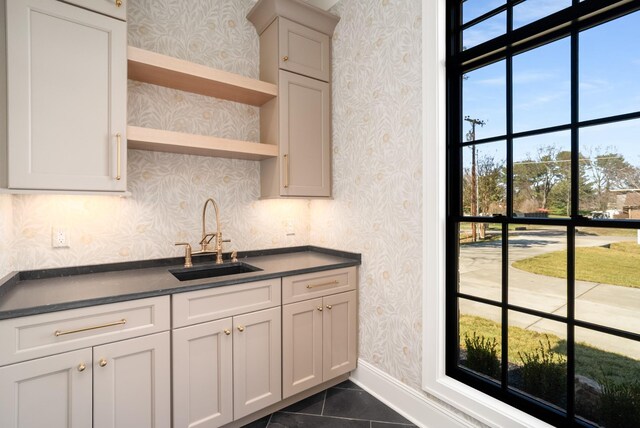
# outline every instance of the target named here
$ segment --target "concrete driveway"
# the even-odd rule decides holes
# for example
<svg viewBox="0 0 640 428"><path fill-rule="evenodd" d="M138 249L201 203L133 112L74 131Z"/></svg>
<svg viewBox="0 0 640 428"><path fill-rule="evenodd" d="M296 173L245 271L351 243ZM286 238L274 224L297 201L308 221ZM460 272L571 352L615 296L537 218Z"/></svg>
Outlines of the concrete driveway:
<svg viewBox="0 0 640 428"><path fill-rule="evenodd" d="M546 230L512 231L509 238L509 303L516 305L562 316L566 315L567 294L567 280L534 274L511 267L512 262L545 253L566 249L566 236L563 230ZM640 333L640 289L576 280L576 319ZM499 301L501 293L501 240L460 246L460 292ZM640 359L640 343L584 329L576 329L576 341L590 344L601 349ZM566 339L566 328L565 324L511 311L509 315L510 325L545 333L550 333ZM501 323L500 309L469 301L461 301L461 313L479 316ZM576 237L576 246L600 246L619 241L634 241L635 237L607 236L596 236L580 234Z"/></svg>

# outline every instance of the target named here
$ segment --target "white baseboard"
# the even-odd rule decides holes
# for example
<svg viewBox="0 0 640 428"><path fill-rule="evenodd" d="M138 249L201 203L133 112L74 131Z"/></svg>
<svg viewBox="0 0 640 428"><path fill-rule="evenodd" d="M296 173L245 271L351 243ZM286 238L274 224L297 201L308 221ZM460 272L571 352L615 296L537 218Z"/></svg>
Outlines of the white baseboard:
<svg viewBox="0 0 640 428"><path fill-rule="evenodd" d="M438 403L429 399L425 396L405 385L385 372L362 360L358 360L358 368L351 373L350 379L382 402L418 426L426 428L466 428L475 427L471 423Z"/></svg>

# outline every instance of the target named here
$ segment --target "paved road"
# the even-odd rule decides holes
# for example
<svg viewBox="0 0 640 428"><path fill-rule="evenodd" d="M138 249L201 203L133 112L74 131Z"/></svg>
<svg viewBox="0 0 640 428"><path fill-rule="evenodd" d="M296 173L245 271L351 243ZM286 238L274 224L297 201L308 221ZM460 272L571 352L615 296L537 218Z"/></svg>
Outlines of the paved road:
<svg viewBox="0 0 640 428"><path fill-rule="evenodd" d="M640 289L581 281L576 281L576 318L586 321L640 333ZM462 245L460 253L460 292L500 301L501 287L501 241ZM512 304L559 315L566 315L566 280L529 273L509 266L509 300ZM544 253L566 249L566 238L564 232L552 230L512 232L510 236L509 263ZM578 328L575 340L640 360L640 343ZM566 326L561 323L511 311L509 325L554 334L562 338L566 337ZM461 313L475 315L490 319L501 322L499 309L474 302L464 301L461 305ZM636 240L633 237L579 235L576 240L577 246L599 246L626 240Z"/></svg>

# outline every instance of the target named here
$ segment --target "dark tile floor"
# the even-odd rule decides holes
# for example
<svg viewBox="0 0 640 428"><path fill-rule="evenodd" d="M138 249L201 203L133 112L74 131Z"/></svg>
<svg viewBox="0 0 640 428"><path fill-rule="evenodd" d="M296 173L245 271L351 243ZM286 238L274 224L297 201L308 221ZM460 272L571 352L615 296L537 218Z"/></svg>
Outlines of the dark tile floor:
<svg viewBox="0 0 640 428"><path fill-rule="evenodd" d="M245 426L251 428L291 428L295 427L318 428L390 428L416 427L415 425L378 400L351 381L348 380L342 383L294 404L284 409Z"/></svg>

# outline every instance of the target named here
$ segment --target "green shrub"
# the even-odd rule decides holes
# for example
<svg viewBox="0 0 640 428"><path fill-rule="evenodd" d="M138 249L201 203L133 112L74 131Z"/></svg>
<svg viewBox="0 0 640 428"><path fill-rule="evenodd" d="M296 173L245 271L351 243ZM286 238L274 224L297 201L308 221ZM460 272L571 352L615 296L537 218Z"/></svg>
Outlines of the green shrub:
<svg viewBox="0 0 640 428"><path fill-rule="evenodd" d="M562 406L566 403L567 374L566 367L566 358L552 350L548 336L547 341L546 348L542 341L539 341L540 346L530 353L518 353L523 364L522 369L522 379L524 391L547 402Z"/></svg>
<svg viewBox="0 0 640 428"><path fill-rule="evenodd" d="M602 388L601 401L601 417L602 425L606 427L625 428L633 428L637 427L640 420L640 382L636 380L632 382L618 384L606 381L601 381Z"/></svg>
<svg viewBox="0 0 640 428"><path fill-rule="evenodd" d="M495 338L488 339L483 336L477 336L475 332L471 338L466 333L464 340L467 352L466 367L472 370L494 378L499 378L500 374L500 359L498 358L497 343Z"/></svg>

